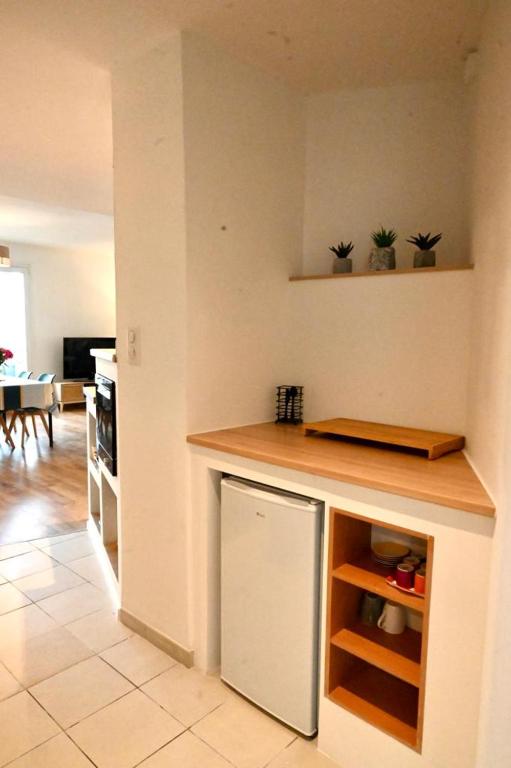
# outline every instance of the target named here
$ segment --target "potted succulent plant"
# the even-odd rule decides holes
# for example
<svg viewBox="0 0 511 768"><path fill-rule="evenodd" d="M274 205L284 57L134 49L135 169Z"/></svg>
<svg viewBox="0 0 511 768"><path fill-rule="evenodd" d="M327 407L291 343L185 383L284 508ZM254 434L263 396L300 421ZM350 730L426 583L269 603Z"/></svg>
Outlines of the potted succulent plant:
<svg viewBox="0 0 511 768"><path fill-rule="evenodd" d="M349 256L354 247L351 241L345 245L342 241L337 246L333 246L328 249L336 255L333 262L333 273L352 273L352 261Z"/></svg>
<svg viewBox="0 0 511 768"><path fill-rule="evenodd" d="M407 239L407 242L416 245L418 249L414 255L414 268L433 267L436 265L436 252L432 249L440 240L442 236L442 232L432 236L430 232L426 235L418 234Z"/></svg>
<svg viewBox="0 0 511 768"><path fill-rule="evenodd" d="M373 271L392 270L396 268L395 251L393 245L397 238L396 232L393 229L385 230L382 226L379 230L372 232L371 237L375 247L371 250L369 258L369 269Z"/></svg>

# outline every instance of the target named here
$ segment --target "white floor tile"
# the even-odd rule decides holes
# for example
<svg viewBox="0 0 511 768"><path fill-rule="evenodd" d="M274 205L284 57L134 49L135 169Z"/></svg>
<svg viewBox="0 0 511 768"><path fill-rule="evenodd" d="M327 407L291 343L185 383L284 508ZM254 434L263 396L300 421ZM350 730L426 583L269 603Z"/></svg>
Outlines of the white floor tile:
<svg viewBox="0 0 511 768"><path fill-rule="evenodd" d="M86 580L91 582L103 588L106 582L106 577L97 557L93 554L85 557L68 562L66 566Z"/></svg>
<svg viewBox="0 0 511 768"><path fill-rule="evenodd" d="M180 736L141 764L139 768L233 768L230 764L207 745L189 732L185 732Z"/></svg>
<svg viewBox="0 0 511 768"><path fill-rule="evenodd" d="M134 634L132 637L116 645L100 654L105 660L124 675L136 685L141 685L177 663L176 661L144 639Z"/></svg>
<svg viewBox="0 0 511 768"><path fill-rule="evenodd" d="M1 702L0 703L0 720L2 736L0 740L0 765L4 765L59 733L59 728L27 692L24 691Z"/></svg>
<svg viewBox="0 0 511 768"><path fill-rule="evenodd" d="M11 584L7 583L0 585L0 615L28 605L31 603L30 599Z"/></svg>
<svg viewBox="0 0 511 768"><path fill-rule="evenodd" d="M179 663L142 687L143 691L163 707L178 720L188 727L194 724L223 703L232 695L219 679L201 674L196 670L186 668Z"/></svg>
<svg viewBox="0 0 511 768"><path fill-rule="evenodd" d="M30 692L44 708L59 724L62 728L66 729L133 690L133 685L98 657L93 657L75 665L30 688Z"/></svg>
<svg viewBox="0 0 511 768"><path fill-rule="evenodd" d="M33 601L37 601L61 592L84 583L82 579L75 573L62 565L56 565L55 567L14 581L13 585Z"/></svg>
<svg viewBox="0 0 511 768"><path fill-rule="evenodd" d="M48 633L27 639L21 643L12 642L1 649L0 656L2 661L11 673L26 687L33 685L91 656L91 651L82 644L70 633L64 628L58 627Z"/></svg>
<svg viewBox="0 0 511 768"><path fill-rule="evenodd" d="M268 717L254 707L243 701L231 697L228 701L192 727L194 733L238 768L262 768L289 744L295 739L295 735L283 726Z"/></svg>
<svg viewBox="0 0 511 768"><path fill-rule="evenodd" d="M88 536L87 531L83 530L84 531L77 531L66 534L42 538L30 541L30 544L38 548L43 548L76 538L82 536Z"/></svg>
<svg viewBox="0 0 511 768"><path fill-rule="evenodd" d="M0 546L0 561L9 558L24 554L33 551L33 547L29 543L25 542L23 543L19 543L7 544Z"/></svg>
<svg viewBox="0 0 511 768"><path fill-rule="evenodd" d="M0 701L20 691L22 687L12 674L0 662Z"/></svg>
<svg viewBox="0 0 511 768"><path fill-rule="evenodd" d="M132 636L133 632L119 621L115 613L109 609L91 614L66 625L66 628L88 647L98 653Z"/></svg>
<svg viewBox="0 0 511 768"><path fill-rule="evenodd" d="M39 601L38 605L55 620L61 624L67 624L83 616L111 606L110 601L106 595L94 585L87 583L83 584Z"/></svg>
<svg viewBox="0 0 511 768"><path fill-rule="evenodd" d="M68 732L71 737L99 768L132 768L177 736L183 731L183 726L141 692L136 690L72 727Z"/></svg>
<svg viewBox="0 0 511 768"><path fill-rule="evenodd" d="M93 765L73 743L66 734L62 733L9 764L9 768L93 768Z"/></svg>
<svg viewBox="0 0 511 768"><path fill-rule="evenodd" d="M21 646L29 639L48 632L57 627L56 622L36 605L30 605L26 607L0 616L0 657L1 659L3 649L14 644Z"/></svg>
<svg viewBox="0 0 511 768"><path fill-rule="evenodd" d="M41 571L48 569L55 565L55 561L46 554L38 550L33 551L0 561L0 575L11 581Z"/></svg>
<svg viewBox="0 0 511 768"><path fill-rule="evenodd" d="M337 764L332 761L318 752L316 742L310 742L298 737L293 743L284 750L273 760L269 763L268 768L340 768Z"/></svg>
<svg viewBox="0 0 511 768"><path fill-rule="evenodd" d="M43 552L52 557L59 562L66 563L84 557L93 553L94 549L92 542L89 537L86 535L74 538L42 548Z"/></svg>

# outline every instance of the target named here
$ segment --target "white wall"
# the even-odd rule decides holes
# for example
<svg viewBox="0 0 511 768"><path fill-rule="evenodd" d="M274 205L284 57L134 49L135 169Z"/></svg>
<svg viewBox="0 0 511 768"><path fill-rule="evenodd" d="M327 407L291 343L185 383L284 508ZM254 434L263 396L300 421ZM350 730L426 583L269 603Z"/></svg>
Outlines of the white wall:
<svg viewBox="0 0 511 768"><path fill-rule="evenodd" d="M295 349L285 301L288 276L298 269L301 255L301 231L303 200L304 118L302 98L283 85L234 60L197 36L184 36L186 182L187 186L189 377L188 388L189 432L271 419L274 413L274 386L286 382Z"/></svg>
<svg viewBox="0 0 511 768"><path fill-rule="evenodd" d="M511 27L511 5L505 0L493 0L486 18L480 50L480 73L475 95L474 168L471 243L476 264L472 335L473 339L469 405L468 447L473 461L494 495L497 507L497 522L494 540L492 579L490 591L490 619L486 650L486 688L483 705L479 764L481 768L507 768L511 763L511 742L509 734L509 715L511 707L511 562L509 555L511 547L511 316L511 46L508 31Z"/></svg>
<svg viewBox="0 0 511 768"><path fill-rule="evenodd" d="M182 101L181 40L178 34L165 45L118 66L113 74L114 192L117 291L119 455L121 487L123 580L122 608L186 648L190 646L188 614L189 607L186 460L186 314L184 170ZM127 363L127 328L138 328L139 360L137 366Z"/></svg>
<svg viewBox="0 0 511 768"><path fill-rule="evenodd" d="M305 420L317 420L339 416L444 431L465 433L470 329L470 305L474 275L471 270L334 280L294 282L281 290L289 306L293 356L292 383L304 384Z"/></svg>
<svg viewBox="0 0 511 768"><path fill-rule="evenodd" d="M468 272L289 284L288 276L299 269L304 175L304 114L302 97L237 62L195 36L184 35L188 314L188 415L190 432L273 419L274 413L274 385L287 382L305 384L305 418L316 419L342 415L436 429L464 432L466 424L466 381L468 374L469 319L473 275ZM321 146L311 147L309 134L308 154L322 152ZM444 104L448 89L441 84L440 104ZM431 95L438 119L439 105Z"/></svg>
<svg viewBox="0 0 511 768"><path fill-rule="evenodd" d="M437 81L381 88L350 90L315 95L307 99L307 149L304 234L304 274L331 272L332 255L327 248L341 240L354 242L354 269L365 269L371 245L370 233L381 225L395 229L400 234L396 246L398 267L411 267L414 249L405 239L416 232L444 232L443 239L437 248L437 263L443 264L468 261L466 230L466 166L467 132L466 106L462 83L455 81Z"/></svg>
<svg viewBox="0 0 511 768"><path fill-rule="evenodd" d="M11 242L9 246L13 266L26 267L28 276L28 367L36 373L45 372L55 372L59 381L62 377L62 337L67 336L115 336L115 298L114 257L112 252L82 251L71 251Z"/></svg>
<svg viewBox="0 0 511 768"><path fill-rule="evenodd" d="M302 254L305 132L303 97L229 57L194 35L186 34L135 60L119 65L113 77L119 376L119 425L124 567L122 607L185 647L193 647L189 618L194 598L190 589L191 547L185 433L273 419L275 384L305 384L306 419L342 415L464 432L469 328L468 323L472 272L383 277L320 283L290 284L288 276L299 269ZM139 366L128 365L125 352L127 328L140 330L141 358Z"/></svg>

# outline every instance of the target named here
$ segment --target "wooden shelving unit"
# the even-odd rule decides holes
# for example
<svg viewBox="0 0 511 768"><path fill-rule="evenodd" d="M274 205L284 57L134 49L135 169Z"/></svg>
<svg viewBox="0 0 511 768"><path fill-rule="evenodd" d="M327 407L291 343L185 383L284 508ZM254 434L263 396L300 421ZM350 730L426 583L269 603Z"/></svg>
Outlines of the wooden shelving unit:
<svg viewBox="0 0 511 768"><path fill-rule="evenodd" d="M118 501L119 489L119 478L112 476L106 466L96 458L96 412L94 398L95 388L86 388L87 423L87 446L88 492L90 528L97 535L100 546L101 557L112 576L112 581L118 589L119 569L118 541L119 535L119 505Z"/></svg>
<svg viewBox="0 0 511 768"><path fill-rule="evenodd" d="M413 274L417 275L424 273L444 272L470 270L474 268L474 264L464 264L462 265L455 265L448 267L436 267L410 268L390 270L372 271L364 271L348 273L336 273L316 275L296 275L289 278L289 282L297 282L314 280L337 279L347 279L361 277L380 277Z"/></svg>
<svg viewBox="0 0 511 768"><path fill-rule="evenodd" d="M433 559L433 537L331 508L327 622L326 672L326 694L332 701L415 749L421 750L427 650L427 635ZM427 573L426 596L422 598L398 591L385 582L390 570L377 565L371 558L371 541L377 531L384 537L409 540L411 548L427 552ZM408 626L401 635L391 635L374 626L365 626L360 619L360 605L366 590L405 607L422 627L422 633Z"/></svg>

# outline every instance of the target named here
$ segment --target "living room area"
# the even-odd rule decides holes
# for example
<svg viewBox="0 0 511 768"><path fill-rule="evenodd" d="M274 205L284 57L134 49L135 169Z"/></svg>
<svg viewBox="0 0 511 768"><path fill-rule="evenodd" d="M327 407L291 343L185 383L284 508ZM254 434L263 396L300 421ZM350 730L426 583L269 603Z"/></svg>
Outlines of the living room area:
<svg viewBox="0 0 511 768"><path fill-rule="evenodd" d="M9 427L16 407L42 407L48 426L53 426L53 448L41 417L34 418L27 414L25 432L17 418L11 432L12 446L0 428L0 468L3 490L0 501L0 544L66 533L69 526L85 527L87 501L86 448L86 418L84 405L71 403L82 398L82 384L73 385L65 380L89 377L65 370L64 339L116 337L113 220L111 98L109 73L55 45L37 31L27 29L23 44L6 17L2 29L2 67L9 74L1 88L0 99L4 120L0 153L0 243L4 262L0 268L0 346L13 354L0 369L0 378L15 377L13 393L18 398L6 406L0 402ZM38 70L27 65L27 49ZM57 402L69 402L61 409Z"/></svg>
<svg viewBox="0 0 511 768"><path fill-rule="evenodd" d="M0 347L8 352L0 369L0 409L6 428L0 431L0 467L4 492L0 500L0 545L68 533L85 527L87 515L86 424L83 382L94 378L94 361L89 352L90 347L115 346L115 302L113 240L111 216L56 208L3 197L0 201L0 224L9 266L0 269L0 290L3 300L0 306Z"/></svg>

